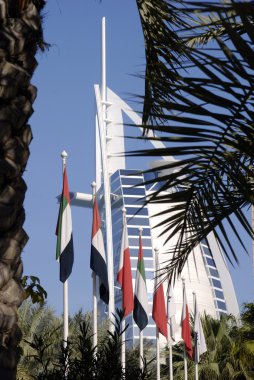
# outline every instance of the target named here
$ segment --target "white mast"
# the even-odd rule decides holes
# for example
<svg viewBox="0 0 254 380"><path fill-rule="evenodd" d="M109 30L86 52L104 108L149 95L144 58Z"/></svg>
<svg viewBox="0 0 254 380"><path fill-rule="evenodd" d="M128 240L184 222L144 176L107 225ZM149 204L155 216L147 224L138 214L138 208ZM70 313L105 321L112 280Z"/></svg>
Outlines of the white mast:
<svg viewBox="0 0 254 380"><path fill-rule="evenodd" d="M109 284L109 297L108 314L109 318L113 323L113 314L115 313L114 300L114 278L113 251L112 228L111 201L111 196L109 172L108 167L107 144L107 111L106 82L106 36L105 17L102 18L102 42L101 51L102 55L101 64L101 90L98 85L95 85L95 91L97 110L97 125L99 133L99 139L100 147L96 146L96 150L100 148L101 154L101 166L96 162L96 168L97 172L102 166L102 172L104 193L105 215L106 235L107 257L108 278ZM111 322L110 327L111 331L115 328ZM100 174L101 173L96 173L96 180Z"/></svg>
<svg viewBox="0 0 254 380"><path fill-rule="evenodd" d="M69 333L68 318L68 280L64 280L66 281L63 284L63 331L64 329L63 336L63 345L65 349L67 346L67 341ZM66 162L68 155L66 151L64 151L61 153L62 163L62 170L63 174L66 167Z"/></svg>
<svg viewBox="0 0 254 380"><path fill-rule="evenodd" d="M97 284L96 274L93 270L92 276L93 286L93 298L92 296L93 302L93 347L95 350L95 355L97 352L98 337L97 330L98 330L97 325L97 305L98 301L97 298L97 294L96 290ZM94 203L96 195L96 183L93 181L91 185L92 189L92 191L93 203ZM93 222L94 224L94 219Z"/></svg>

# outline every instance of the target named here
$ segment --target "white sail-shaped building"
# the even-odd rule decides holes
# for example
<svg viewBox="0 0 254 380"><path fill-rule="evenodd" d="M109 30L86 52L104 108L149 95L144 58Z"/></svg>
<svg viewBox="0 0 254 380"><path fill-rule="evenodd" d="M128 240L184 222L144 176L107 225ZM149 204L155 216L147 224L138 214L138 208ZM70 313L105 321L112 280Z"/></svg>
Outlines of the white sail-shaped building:
<svg viewBox="0 0 254 380"><path fill-rule="evenodd" d="M139 227L143 228L142 237L143 253L146 273L149 309L149 323L144 332L144 338L151 340L156 340L156 331L155 324L152 318L152 306L154 286L154 249L158 248L161 268L170 257L167 253L177 236L168 241L164 246L166 236L159 237L163 231L163 226L154 228L164 217L153 216L165 208L165 204L149 204L143 207L144 197L154 191L157 185L156 181L151 185L145 184L146 180L142 171L148 168L138 167L130 168L126 166L124 121L126 117L132 124L141 125L141 118L122 99L106 86L105 37L105 19L103 19L102 28L102 81L101 86L95 85L96 114L95 119L95 174L97 195L105 241L107 258L110 298L108 307L99 301L100 316L112 319L117 308L121 308L121 290L116 280L120 252L122 228L122 208L126 208L127 225L131 262L133 289L135 289L135 283L139 243ZM224 255L212 232L210 235L199 244L190 255L181 275L181 279L176 280L174 287L174 295L176 307L176 320L179 327L176 336L177 340L180 339L180 322L182 306L182 277L185 282L189 310L193 312L193 293L195 291L201 314L205 312L215 318L219 318L221 314L239 315L239 309L232 281ZM92 207L92 195L80 193L72 193L71 204L83 207ZM126 321L129 325L126 336L129 343L134 344L139 338L138 328L135 324L132 316L128 316ZM151 141L155 149L165 147L161 141ZM168 158L161 157L159 164L160 167ZM157 162L151 164L155 169L155 176ZM165 283L165 295L168 284ZM175 160L172 156L171 160Z"/></svg>
<svg viewBox="0 0 254 380"><path fill-rule="evenodd" d="M133 281L133 289L135 289L136 267L137 267L139 226L143 228L142 239L144 260L145 264L149 305L149 323L144 332L144 338L152 340L156 338L155 324L152 318L152 304L154 284L154 248L158 247L161 266L171 258L165 253L174 242L172 238L164 245L166 236L159 237L164 227L153 228L164 218L159 216L152 217L161 210L165 209L165 205L152 204L142 207L145 196L155 190L157 184L149 185L145 184L146 179L142 173L142 167L127 168L125 158L123 154L125 150L124 127L124 118L126 117L137 125L141 125L141 118L127 104L110 89L103 89L96 84L95 88L96 108L96 121L95 125L96 145L96 183L107 254L109 283L111 292L109 307L105 310L104 304L100 303L101 315L112 315L117 308L121 308L121 291L116 281L116 276L119 260L122 226L122 208L125 207L127 214L127 223ZM201 242L190 255L182 273L186 285L187 299L190 311L193 311L193 292L196 293L200 311L217 318L224 313L239 316L239 310L234 288L225 257L212 232L208 237ZM174 286L174 296L177 310L176 319L179 326L182 308L182 279L178 279ZM131 315L126 319L129 325L127 336L129 342L134 343L139 339L139 332ZM87 206L91 205L91 198L84 194L74 193L72 201L73 205ZM160 141L152 142L155 148L165 147ZM180 340L180 327L179 327L178 337Z"/></svg>

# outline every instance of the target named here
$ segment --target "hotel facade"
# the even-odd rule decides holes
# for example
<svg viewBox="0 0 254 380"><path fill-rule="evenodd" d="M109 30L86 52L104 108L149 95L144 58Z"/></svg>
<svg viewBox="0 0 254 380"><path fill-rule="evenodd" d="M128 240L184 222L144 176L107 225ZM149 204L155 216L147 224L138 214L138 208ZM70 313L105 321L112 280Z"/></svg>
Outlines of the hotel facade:
<svg viewBox="0 0 254 380"><path fill-rule="evenodd" d="M122 209L126 208L127 223L133 284L135 290L135 283L139 242L139 227L142 227L142 240L143 252L146 274L149 309L149 322L144 331L144 338L155 341L156 335L155 323L152 318L152 306L154 286L154 249L158 247L160 264L162 268L170 258L167 252L177 238L176 236L165 243L166 236L160 236L163 231L163 227L154 227L163 220L163 216L153 216L166 208L164 204L149 204L144 206L144 198L156 189L159 185L156 181L156 170L153 184L146 185L147 175L142 173L142 168L127 168L126 159L123 153L125 149L124 118L127 118L137 125L141 125L141 119L125 102L110 89L103 93L99 86L95 84L95 94L97 110L95 127L96 143L96 178L97 194L107 255L109 283L111 295L111 299L108 307L99 301L100 313L102 317L115 312L116 308L121 308L121 290L116 280L120 252L122 228ZM194 250L189 256L181 275L185 280L188 305L191 313L193 309L193 291L196 294L200 312L208 314L217 319L223 313L239 316L239 309L233 284L225 257L213 233L210 233ZM180 324L182 305L182 279L178 278L174 286L174 296L177 310L176 319L179 327L176 338L180 340ZM139 338L139 332L131 314L127 319L129 326L126 336L130 344L134 344ZM73 193L72 204L87 207L91 207L91 196L79 193ZM165 147L160 141L153 142L154 148ZM166 291L167 285L165 282L164 287L166 301ZM175 160L172 156L171 160Z"/></svg>

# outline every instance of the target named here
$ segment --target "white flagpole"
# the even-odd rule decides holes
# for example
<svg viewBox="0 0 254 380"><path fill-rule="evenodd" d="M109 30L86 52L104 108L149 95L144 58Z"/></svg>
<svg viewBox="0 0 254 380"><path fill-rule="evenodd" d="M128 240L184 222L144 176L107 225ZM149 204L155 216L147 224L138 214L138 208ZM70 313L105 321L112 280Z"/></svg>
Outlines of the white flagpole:
<svg viewBox="0 0 254 380"><path fill-rule="evenodd" d="M184 380L187 380L188 379L187 366L187 358L185 346L184 347L183 351L184 363Z"/></svg>
<svg viewBox="0 0 254 380"><path fill-rule="evenodd" d="M122 337L121 354L121 365L124 373L125 375L126 361L126 355L125 338L125 316L121 324ZM122 210L123 222L123 227L126 222L126 210L123 206Z"/></svg>
<svg viewBox="0 0 254 380"><path fill-rule="evenodd" d="M140 349L140 359L139 357L140 370L144 369L143 368L143 359L144 355L143 350L143 331L140 331L139 333ZM139 228L139 234L140 238L142 237L142 233L143 229L140 225Z"/></svg>
<svg viewBox="0 0 254 380"><path fill-rule="evenodd" d="M66 280L63 284L63 331L63 345L65 349L67 346L67 341L69 333L68 328L68 280ZM66 166L66 162L68 155L66 151L64 151L61 153L62 163L62 172L64 173L65 168Z"/></svg>
<svg viewBox="0 0 254 380"><path fill-rule="evenodd" d="M171 288L172 284L168 284L167 295L167 314L169 329L168 345L169 351L169 380L173 380L173 357L172 352L173 340L175 333L175 319L172 318L175 318L175 306L173 298L173 289Z"/></svg>
<svg viewBox="0 0 254 380"><path fill-rule="evenodd" d="M169 346L169 379L172 380L173 380L173 366L172 351L172 344L170 341Z"/></svg>
<svg viewBox="0 0 254 380"><path fill-rule="evenodd" d="M157 372L156 370L157 374L156 380L160 380L160 354L159 337L159 330L157 326L156 329L156 356ZM159 250L156 246L154 250L155 252L155 266L156 276L158 276L158 258Z"/></svg>
<svg viewBox="0 0 254 380"><path fill-rule="evenodd" d="M185 344L184 342L183 356L184 360L184 380L187 380L188 379L187 364L187 358ZM184 291L185 293L185 280L183 277L182 280Z"/></svg>
<svg viewBox="0 0 254 380"><path fill-rule="evenodd" d="M110 189L110 183L109 179L107 161L107 157L105 157L103 173L104 179L104 186L105 208L106 227L107 253L108 274L109 288L109 294L108 315L110 322L109 329L112 333L114 330L114 321L113 314L115 313L114 296L114 271L113 253L112 230L112 217L111 212ZM107 133L106 129L107 109L107 98L106 75L106 21L104 16L102 19L102 32L101 36L102 40L101 49L101 92L102 114L103 123L104 137L106 137ZM106 144L106 139L104 143ZM106 150L104 153L106 154Z"/></svg>
<svg viewBox="0 0 254 380"><path fill-rule="evenodd" d="M197 339L195 331L195 327L194 329L194 351L195 367L195 380L198 380L198 368L197 351L198 347L197 346ZM196 306L196 294L197 293L193 292L193 296L194 314L194 324L195 326L196 311L197 313Z"/></svg>
<svg viewBox="0 0 254 380"><path fill-rule="evenodd" d="M125 319L123 319L121 324L122 336L121 354L121 364L124 374L125 374L126 365L125 358L126 354L125 339Z"/></svg>
<svg viewBox="0 0 254 380"><path fill-rule="evenodd" d="M139 357L140 370L144 369L143 368L143 358L144 354L143 353L143 331L141 331L139 332L140 348L140 359Z"/></svg>
<svg viewBox="0 0 254 380"><path fill-rule="evenodd" d="M198 375L198 363L195 363L195 380L198 380L199 376Z"/></svg>
<svg viewBox="0 0 254 380"><path fill-rule="evenodd" d="M157 374L156 380L160 380L160 353L159 336L159 330L156 326L156 361L157 367L156 365L157 371L156 370Z"/></svg>
<svg viewBox="0 0 254 380"><path fill-rule="evenodd" d="M96 283L96 274L93 270L92 276L93 282L93 348L95 348L96 347L98 342L97 333L97 302ZM93 203L96 193L96 183L94 182L93 181L91 185L92 189L92 191Z"/></svg>

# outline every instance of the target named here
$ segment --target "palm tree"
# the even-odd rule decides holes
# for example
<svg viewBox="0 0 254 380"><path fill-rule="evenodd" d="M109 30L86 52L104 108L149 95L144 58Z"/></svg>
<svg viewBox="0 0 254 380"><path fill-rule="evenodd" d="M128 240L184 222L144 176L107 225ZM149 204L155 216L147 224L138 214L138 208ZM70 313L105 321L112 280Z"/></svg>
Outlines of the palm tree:
<svg viewBox="0 0 254 380"><path fill-rule="evenodd" d="M144 33L147 63L145 78L145 92L143 114L144 139L152 140L159 139L167 144L166 149L146 150L133 153L139 155L178 157L178 162L167 161L155 170L155 182L161 182L161 189L153 193L148 200L154 203L164 203L171 206L164 211L164 232L166 241L175 235L179 236L176 243L169 252L172 258L165 268L165 276L175 277L181 272L189 254L200 241L213 231L230 261L238 259L234 247L228 237L227 225L246 251L246 247L236 226L235 219L253 237L252 229L242 209L247 206L254 204L253 188L254 132L253 108L254 88L254 50L254 24L253 20L254 8L253 2L234 2L230 0L222 3L210 2L193 2L158 0L151 2L137 0ZM156 132L158 137L149 134L145 132ZM160 177L156 175L158 171L162 173Z"/></svg>
<svg viewBox="0 0 254 380"><path fill-rule="evenodd" d="M61 317L57 317L52 309L44 303L45 304L39 304L33 305L30 299L24 301L18 312L19 322L19 326L22 332L22 339L19 346L19 350L22 352L17 369L17 380L28 380L31 378L36 378L38 374L38 365L36 365L34 358L35 351L33 348L35 341L41 340L42 344L46 344L49 349L45 349L44 360L49 362L52 369L53 365L53 361L52 358L57 358L60 354L60 347L62 340L62 328L63 322ZM71 332L76 327L73 322L71 325Z"/></svg>
<svg viewBox="0 0 254 380"><path fill-rule="evenodd" d="M239 328L232 329L231 334L235 342L234 346L232 350L232 356L234 359L234 361L240 363L242 368L244 368L246 373L250 378L254 378L254 329L253 325L254 317L254 303L248 303L243 305L243 309L241 315L241 324Z"/></svg>
<svg viewBox="0 0 254 380"><path fill-rule="evenodd" d="M23 205L26 189L26 185L22 177L24 172L29 154L29 144L32 138L32 133L27 121L33 112L32 105L36 97L36 88L31 85L30 81L37 64L35 57L38 47L44 48L41 24L41 12L44 6L45 0L2 0L0 4L0 53L1 59L0 68L0 165L0 260L0 379L14 379L18 358L17 345L21 337L20 331L17 324L17 309L24 299L24 294L21 284L21 278L23 269L20 254L28 239L27 235L23 228L25 217Z"/></svg>
<svg viewBox="0 0 254 380"><path fill-rule="evenodd" d="M248 380L253 379L254 373L254 363L253 334L253 304L248 304L241 316L241 325L231 316L221 316L220 320L214 319L210 316L206 315L202 318L202 322L207 346L207 352L201 355L199 366L199 375L202 380ZM174 379L179 380L184 378L184 373L182 353L182 346L179 344L174 346L173 353ZM194 362L188 359L188 379L194 380ZM246 322L245 315L249 321L252 320L252 322ZM248 305L252 305L249 309ZM252 332L250 335L250 329Z"/></svg>
<svg viewBox="0 0 254 380"><path fill-rule="evenodd" d="M45 303L40 303L34 304L32 299L26 299L18 310L19 326L22 332L22 339L19 345L19 350L21 354L17 369L17 380L28 380L38 378L42 374L53 373L57 365L62 354L62 336L63 318L56 315L53 309ZM70 317L69 326L69 350L72 360L77 359L77 363L82 366L82 355L85 355L86 360L89 360L89 355L93 355L92 336L91 313L84 313L80 309L79 311ZM104 348L106 353L116 354L105 348L109 341L108 334L108 321L102 321L98 333L98 346ZM105 366L109 365L101 353L101 359L105 360ZM101 370L105 372L105 368Z"/></svg>

